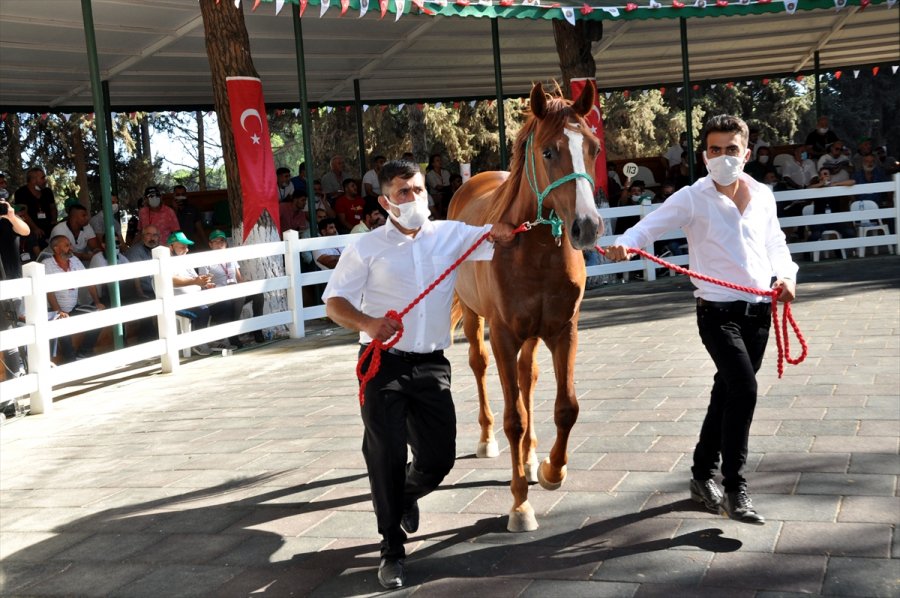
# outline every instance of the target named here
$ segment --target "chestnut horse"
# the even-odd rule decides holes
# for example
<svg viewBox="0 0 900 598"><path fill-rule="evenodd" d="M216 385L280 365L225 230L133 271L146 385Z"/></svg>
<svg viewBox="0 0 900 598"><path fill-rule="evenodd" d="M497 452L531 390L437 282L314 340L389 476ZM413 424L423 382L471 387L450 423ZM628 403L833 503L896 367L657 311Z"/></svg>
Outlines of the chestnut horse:
<svg viewBox="0 0 900 598"><path fill-rule="evenodd" d="M509 442L512 465L511 490L514 500L507 527L511 531L530 531L539 527L527 498L529 481L538 481L545 489L558 489L566 476L568 435L579 414L573 381L579 310L585 282L585 266L581 250L593 247L603 227L593 200L593 181L586 168L592 169L601 144L582 119L594 105L595 90L590 84L576 101L547 96L539 83L530 91L531 115L516 138L510 172L487 172L475 175L454 194L447 217L477 225L498 222L513 224L532 223L534 229L518 234L510 246L497 245L492 261L464 262L459 269L452 322L456 325L462 318L465 335L470 343L469 362L474 373L479 394L481 435L476 456L495 457L499 453L493 430L494 419L486 395L487 352L484 341L484 323L489 325L492 351L497 363L504 399L503 427ZM536 348L541 339L551 351L557 386L554 415L558 435L548 457L538 468L533 417L533 391L537 378Z"/></svg>

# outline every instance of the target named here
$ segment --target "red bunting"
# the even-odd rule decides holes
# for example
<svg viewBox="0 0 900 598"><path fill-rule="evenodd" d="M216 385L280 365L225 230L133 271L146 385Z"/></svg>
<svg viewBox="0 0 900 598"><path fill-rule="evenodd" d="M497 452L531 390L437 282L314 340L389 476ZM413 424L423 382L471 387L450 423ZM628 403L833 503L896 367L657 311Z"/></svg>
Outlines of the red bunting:
<svg viewBox="0 0 900 598"><path fill-rule="evenodd" d="M734 87L734 83L732 82L727 82L726 85L727 88L731 89Z"/></svg>
<svg viewBox="0 0 900 598"><path fill-rule="evenodd" d="M872 72L873 76L877 76L879 71L880 71L880 66L876 66L872 68Z"/></svg>
<svg viewBox="0 0 900 598"><path fill-rule="evenodd" d="M340 16L344 16L347 11L349 7L349 0L340 0L341 9Z"/></svg>
<svg viewBox="0 0 900 598"><path fill-rule="evenodd" d="M768 86L770 79L766 78L763 78L762 81L761 81L764 86Z"/></svg>
<svg viewBox="0 0 900 598"><path fill-rule="evenodd" d="M455 110L459 110L460 108L460 102L456 101L457 102L453 102L453 107Z"/></svg>
<svg viewBox="0 0 900 598"><path fill-rule="evenodd" d="M659 90L660 94L664 95L666 91L666 88L664 87L660 87Z"/></svg>
<svg viewBox="0 0 900 598"><path fill-rule="evenodd" d="M252 7L252 11L256 11L261 2L261 0L255 0L253 5Z"/></svg>
<svg viewBox="0 0 900 598"><path fill-rule="evenodd" d="M580 10L581 14L583 15L587 15L592 13L593 12L593 8L587 4L583 4Z"/></svg>
<svg viewBox="0 0 900 598"><path fill-rule="evenodd" d="M622 93L623 97L625 98L629 98L630 96L630 91L628 90L624 90Z"/></svg>
<svg viewBox="0 0 900 598"><path fill-rule="evenodd" d="M716 6L720 7L724 7L723 8L728 6L728 0L716 0Z"/></svg>
<svg viewBox="0 0 900 598"><path fill-rule="evenodd" d="M684 8L685 4L684 3L679 1L680 0L673 0L672 3L672 7L676 9L679 9Z"/></svg>
<svg viewBox="0 0 900 598"><path fill-rule="evenodd" d="M350 113L352 107L349 105L348 104L345 108L345 112L348 113Z"/></svg>
<svg viewBox="0 0 900 598"><path fill-rule="evenodd" d="M379 0L380 13L380 17L382 20L385 16L388 8L388 0Z"/></svg>
<svg viewBox="0 0 900 598"><path fill-rule="evenodd" d="M842 75L842 71L841 70L837 70L834 74L835 79L839 80L840 79Z"/></svg>
<svg viewBox="0 0 900 598"><path fill-rule="evenodd" d="M801 82L805 79L804 75L800 74L801 75L797 75L795 79L797 82Z"/></svg>
<svg viewBox="0 0 900 598"><path fill-rule="evenodd" d="M860 5L860 12L861 12L867 8L870 4L871 0L861 0Z"/></svg>
<svg viewBox="0 0 900 598"><path fill-rule="evenodd" d="M771 0L757 0L757 3L762 4L767 4L771 2Z"/></svg>
<svg viewBox="0 0 900 598"><path fill-rule="evenodd" d="M7 113L4 113L0 114L0 121L5 121L7 116Z"/></svg>
<svg viewBox="0 0 900 598"><path fill-rule="evenodd" d="M459 6L465 7L469 6L469 0L456 0L455 3Z"/></svg>
<svg viewBox="0 0 900 598"><path fill-rule="evenodd" d="M694 84L692 88L695 91L699 91L700 89L700 85L698 84Z"/></svg>
<svg viewBox="0 0 900 598"><path fill-rule="evenodd" d="M500 6L503 7L509 7L513 6L513 0L501 0L500 2Z"/></svg>
<svg viewBox="0 0 900 598"><path fill-rule="evenodd" d="M630 12L636 10L638 7L638 5L634 3L627 3L625 8L626 12Z"/></svg>
<svg viewBox="0 0 900 598"><path fill-rule="evenodd" d="M302 17L306 9L308 4L308 0L300 0L300 7L299 16Z"/></svg>

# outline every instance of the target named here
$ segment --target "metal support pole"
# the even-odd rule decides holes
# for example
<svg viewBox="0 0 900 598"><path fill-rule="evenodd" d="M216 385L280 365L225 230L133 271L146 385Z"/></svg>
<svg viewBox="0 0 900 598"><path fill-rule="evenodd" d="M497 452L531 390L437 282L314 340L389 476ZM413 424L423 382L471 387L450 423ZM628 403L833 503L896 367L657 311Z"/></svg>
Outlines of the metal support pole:
<svg viewBox="0 0 900 598"><path fill-rule="evenodd" d="M81 0L82 12L91 83L92 96L94 107L95 140L97 144L99 163L100 187L104 220L106 227L106 257L109 265L117 264L115 242L109 243L110 239L115 239L111 201L111 164L107 133L109 128L107 120L108 116L100 75L91 0ZM115 281L109 286L111 307L117 307L121 305L118 285ZM114 329L114 342L116 349L123 348L123 327L119 323Z"/></svg>
<svg viewBox="0 0 900 598"><path fill-rule="evenodd" d="M817 49L814 53L814 91L815 103L816 119L820 118L822 115L822 108L820 84L820 57L819 52Z"/></svg>
<svg viewBox="0 0 900 598"><path fill-rule="evenodd" d="M104 102L106 109L104 113L106 117L108 153L111 166L115 166L115 144L111 108L109 81L103 79L102 84ZM111 194L118 196L118 182L116 176L111 175Z"/></svg>
<svg viewBox="0 0 900 598"><path fill-rule="evenodd" d="M494 17L491 20L491 28L494 66L495 84L498 114L499 149L500 157L500 170L506 170L508 163L505 123L505 118L502 83L502 75L500 53L498 22L498 18Z"/></svg>
<svg viewBox="0 0 900 598"><path fill-rule="evenodd" d="M300 99L301 120L303 135L304 159L306 166L306 172L309 218L310 224L309 229L310 237L318 237L318 228L315 217L316 211L316 200L313 190L313 182L315 178L315 166L313 157L311 140L312 134L312 128L309 111L302 28L299 5L291 3L294 26L295 46Z"/></svg>
<svg viewBox="0 0 900 598"><path fill-rule="evenodd" d="M354 79L353 83L354 87L354 106L357 130L359 159L360 175L360 180L367 170L365 141L362 120L362 108L359 79ZM360 191L363 191L361 183L360 184Z"/></svg>
<svg viewBox="0 0 900 598"><path fill-rule="evenodd" d="M695 179L695 151L693 139L692 124L692 103L689 64L689 60L686 18L679 18L683 76L683 94L685 113L685 127L687 142L687 157L689 169L689 176L692 183Z"/></svg>

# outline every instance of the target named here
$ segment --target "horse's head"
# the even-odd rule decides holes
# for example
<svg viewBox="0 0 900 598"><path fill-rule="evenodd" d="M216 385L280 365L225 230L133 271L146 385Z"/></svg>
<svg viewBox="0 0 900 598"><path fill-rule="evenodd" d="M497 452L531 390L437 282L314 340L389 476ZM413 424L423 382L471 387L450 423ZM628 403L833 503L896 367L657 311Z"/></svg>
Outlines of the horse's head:
<svg viewBox="0 0 900 598"><path fill-rule="evenodd" d="M525 172L538 198L538 203L551 210L561 219L568 233L571 245L576 249L592 248L602 231L602 222L594 203L594 166L601 142L585 123L584 116L594 109L595 92L593 85L587 85L579 98L573 101L547 96L539 82L531 90L531 111L534 117L531 127L523 127L524 145Z"/></svg>

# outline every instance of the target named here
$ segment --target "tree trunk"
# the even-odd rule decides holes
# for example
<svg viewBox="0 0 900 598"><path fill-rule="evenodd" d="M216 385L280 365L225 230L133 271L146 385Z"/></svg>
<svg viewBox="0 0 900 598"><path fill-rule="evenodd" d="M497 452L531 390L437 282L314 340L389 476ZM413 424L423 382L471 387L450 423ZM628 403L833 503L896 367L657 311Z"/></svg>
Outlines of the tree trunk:
<svg viewBox="0 0 900 598"><path fill-rule="evenodd" d="M596 40L599 36L596 25L579 20L574 27L564 20L552 20L553 28L563 81L563 91L568 96L571 92L570 82L572 78L596 77L596 65L591 50L592 36Z"/></svg>
<svg viewBox="0 0 900 598"><path fill-rule="evenodd" d="M141 157L149 163L153 162L151 149L149 117L145 115L140 119L141 141L141 149L142 147Z"/></svg>
<svg viewBox="0 0 900 598"><path fill-rule="evenodd" d="M6 122L9 129L9 140L7 166L8 164L7 180L10 187L25 184L24 171L22 163L22 158L23 154L21 136L21 129L18 114L10 112L7 116ZM14 192L16 188L11 188L10 193Z"/></svg>
<svg viewBox="0 0 900 598"><path fill-rule="evenodd" d="M76 182L79 188L78 199L80 204L87 208L88 212L91 213L91 201L87 173L87 161L83 134L79 120L71 119L68 124L69 133L70 135L72 155L76 174Z"/></svg>
<svg viewBox="0 0 900 598"><path fill-rule="evenodd" d="M242 9L230 1L200 0L200 8L204 24L206 45L211 74L215 108L220 132L227 185L227 194L232 222L232 231L235 244L239 244L243 237L243 211L240 178L232 128L230 106L226 86L226 77L233 76L259 77L252 61L248 34ZM246 278L257 280L284 275L283 260L271 258L243 261L242 272ZM265 211L247 237L247 244L280 241L280 234L274 224L273 218ZM280 293L266 293L267 312L287 310L286 294Z"/></svg>
<svg viewBox="0 0 900 598"><path fill-rule="evenodd" d="M408 114L409 132L411 139L411 150L418 163L427 162L428 158L428 151L426 137L425 119L423 110L414 104L408 104L407 107Z"/></svg>
<svg viewBox="0 0 900 598"><path fill-rule="evenodd" d="M206 191L207 187L205 155L205 137L203 116L203 112L198 110L196 114L198 137L197 145L198 153L198 182L200 191Z"/></svg>

